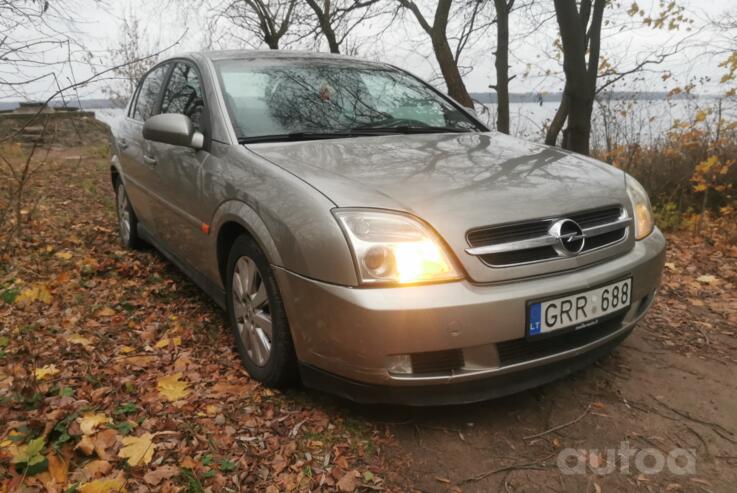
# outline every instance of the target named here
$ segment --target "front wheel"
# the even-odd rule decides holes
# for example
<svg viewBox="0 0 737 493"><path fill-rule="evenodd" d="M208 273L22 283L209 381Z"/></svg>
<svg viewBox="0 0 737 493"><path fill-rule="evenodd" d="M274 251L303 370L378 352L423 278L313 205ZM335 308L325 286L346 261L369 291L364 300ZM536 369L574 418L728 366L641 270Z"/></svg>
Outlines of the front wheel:
<svg viewBox="0 0 737 493"><path fill-rule="evenodd" d="M297 380L297 362L290 331L282 301L270 265L258 246L250 237L244 235L237 238L229 253L226 284L228 316L242 364L253 378L270 387L280 388L288 386Z"/></svg>

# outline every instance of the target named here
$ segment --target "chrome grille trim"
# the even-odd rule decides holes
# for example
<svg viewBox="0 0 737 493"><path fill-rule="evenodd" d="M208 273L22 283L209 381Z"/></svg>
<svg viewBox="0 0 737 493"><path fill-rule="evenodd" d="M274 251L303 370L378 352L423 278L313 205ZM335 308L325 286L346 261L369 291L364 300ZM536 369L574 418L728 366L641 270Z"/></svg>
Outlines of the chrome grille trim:
<svg viewBox="0 0 737 493"><path fill-rule="evenodd" d="M549 252L554 251L554 254L537 259L533 259L514 263L493 263L481 258L483 262L494 267L509 267L553 260L568 257L582 255L618 244L626 240L629 234L629 227L632 221L625 208L616 206L619 211L619 215L615 220L603 223L591 225L581 229L584 239L592 239L602 235L621 231L622 235L614 240L595 247L586 249L580 253L566 252L560 246L562 241L574 235L570 233L562 235L553 233L554 225L563 220L568 220L566 216L556 217L519 223L520 229L529 228L539 230L540 228L547 229L547 234L541 235L537 233L534 237L476 246L469 240L471 247L465 250L469 255L481 257L489 255L520 252L536 249L545 249ZM510 224L497 227L481 228L474 231L492 232L497 228L510 228ZM612 210L616 213L615 205L600 211ZM577 214L571 214L571 218L588 212L584 212ZM512 229L516 225L511 225Z"/></svg>

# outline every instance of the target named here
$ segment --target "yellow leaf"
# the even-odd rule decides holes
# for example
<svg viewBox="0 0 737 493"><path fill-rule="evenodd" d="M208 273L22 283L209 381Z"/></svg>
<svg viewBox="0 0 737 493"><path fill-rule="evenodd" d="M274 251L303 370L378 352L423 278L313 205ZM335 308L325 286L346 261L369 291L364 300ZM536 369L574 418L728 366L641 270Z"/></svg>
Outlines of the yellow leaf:
<svg viewBox="0 0 737 493"><path fill-rule="evenodd" d="M60 251L55 254L56 258L57 257L64 260L68 260L71 259L73 254L71 252L65 251Z"/></svg>
<svg viewBox="0 0 737 493"><path fill-rule="evenodd" d="M84 435L91 435L95 433L95 428L102 424L110 423L112 421L105 414L99 413L88 413L77 419L81 430Z"/></svg>
<svg viewBox="0 0 737 493"><path fill-rule="evenodd" d="M40 301L46 304L50 304L52 300L51 294L45 284L24 289L16 298L14 303L24 305L36 301Z"/></svg>
<svg viewBox="0 0 737 493"><path fill-rule="evenodd" d="M104 317L111 317L115 315L115 311L112 309L108 307L104 307L97 312L97 316Z"/></svg>
<svg viewBox="0 0 737 493"><path fill-rule="evenodd" d="M715 276L711 275L702 275L697 278L697 282L701 282L707 284L713 284L717 283L718 280Z"/></svg>
<svg viewBox="0 0 737 493"><path fill-rule="evenodd" d="M123 493L127 491L125 488L125 482L121 475L114 478L110 478L98 479L81 485L76 489L80 493Z"/></svg>
<svg viewBox="0 0 737 493"><path fill-rule="evenodd" d="M60 370L56 368L54 364L46 365L41 368L37 368L35 371L35 376L36 380L43 380L50 376L58 374Z"/></svg>
<svg viewBox="0 0 737 493"><path fill-rule="evenodd" d="M708 187L703 183L699 183L693 187L693 190L696 192L701 192L705 191Z"/></svg>
<svg viewBox="0 0 737 493"><path fill-rule="evenodd" d="M157 382L157 386L159 393L163 395L167 399L173 401L186 397L189 393L187 386L187 382L183 381L180 381L181 373L173 373L175 374L160 377Z"/></svg>
<svg viewBox="0 0 737 493"><path fill-rule="evenodd" d="M696 114L694 120L695 118L695 122L704 122L707 116L707 112L703 110L699 110Z"/></svg>
<svg viewBox="0 0 737 493"><path fill-rule="evenodd" d="M166 347L171 343L175 346L180 346L182 341L180 336L177 336L172 338L165 337L160 340L156 343L154 347L157 349L160 349Z"/></svg>
<svg viewBox="0 0 737 493"><path fill-rule="evenodd" d="M69 343L74 344L79 344L83 346L88 349L92 347L93 343L91 339L85 337L78 334L72 334L68 336L67 335L66 339Z"/></svg>
<svg viewBox="0 0 737 493"><path fill-rule="evenodd" d="M134 467L142 463L147 464L151 462L155 446L152 441L153 435L150 433L145 433L139 437L124 437L122 440L123 446L117 455L122 458L126 458L129 465Z"/></svg>
<svg viewBox="0 0 737 493"><path fill-rule="evenodd" d="M135 348L125 345L120 347L119 352L124 353L122 354L127 354L135 351Z"/></svg>

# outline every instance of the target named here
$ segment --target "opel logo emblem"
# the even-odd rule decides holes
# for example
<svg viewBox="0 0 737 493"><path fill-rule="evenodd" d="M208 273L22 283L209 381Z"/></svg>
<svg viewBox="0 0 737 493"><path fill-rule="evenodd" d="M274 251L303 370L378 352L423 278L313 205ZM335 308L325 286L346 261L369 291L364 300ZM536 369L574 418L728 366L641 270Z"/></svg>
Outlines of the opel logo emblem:
<svg viewBox="0 0 737 493"><path fill-rule="evenodd" d="M572 256L578 254L583 250L586 238L581 227L574 221L570 219L560 219L553 223L548 232L556 241L554 245L555 250L561 255L566 256Z"/></svg>

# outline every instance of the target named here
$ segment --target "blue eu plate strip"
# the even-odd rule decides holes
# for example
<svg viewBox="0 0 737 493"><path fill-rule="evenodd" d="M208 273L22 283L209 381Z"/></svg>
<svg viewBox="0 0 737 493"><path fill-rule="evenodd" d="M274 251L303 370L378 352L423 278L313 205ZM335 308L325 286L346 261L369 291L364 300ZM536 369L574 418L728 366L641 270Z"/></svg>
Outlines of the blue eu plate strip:
<svg viewBox="0 0 737 493"><path fill-rule="evenodd" d="M536 303L530 306L529 321L529 335L536 335L540 333L541 329L541 303Z"/></svg>

